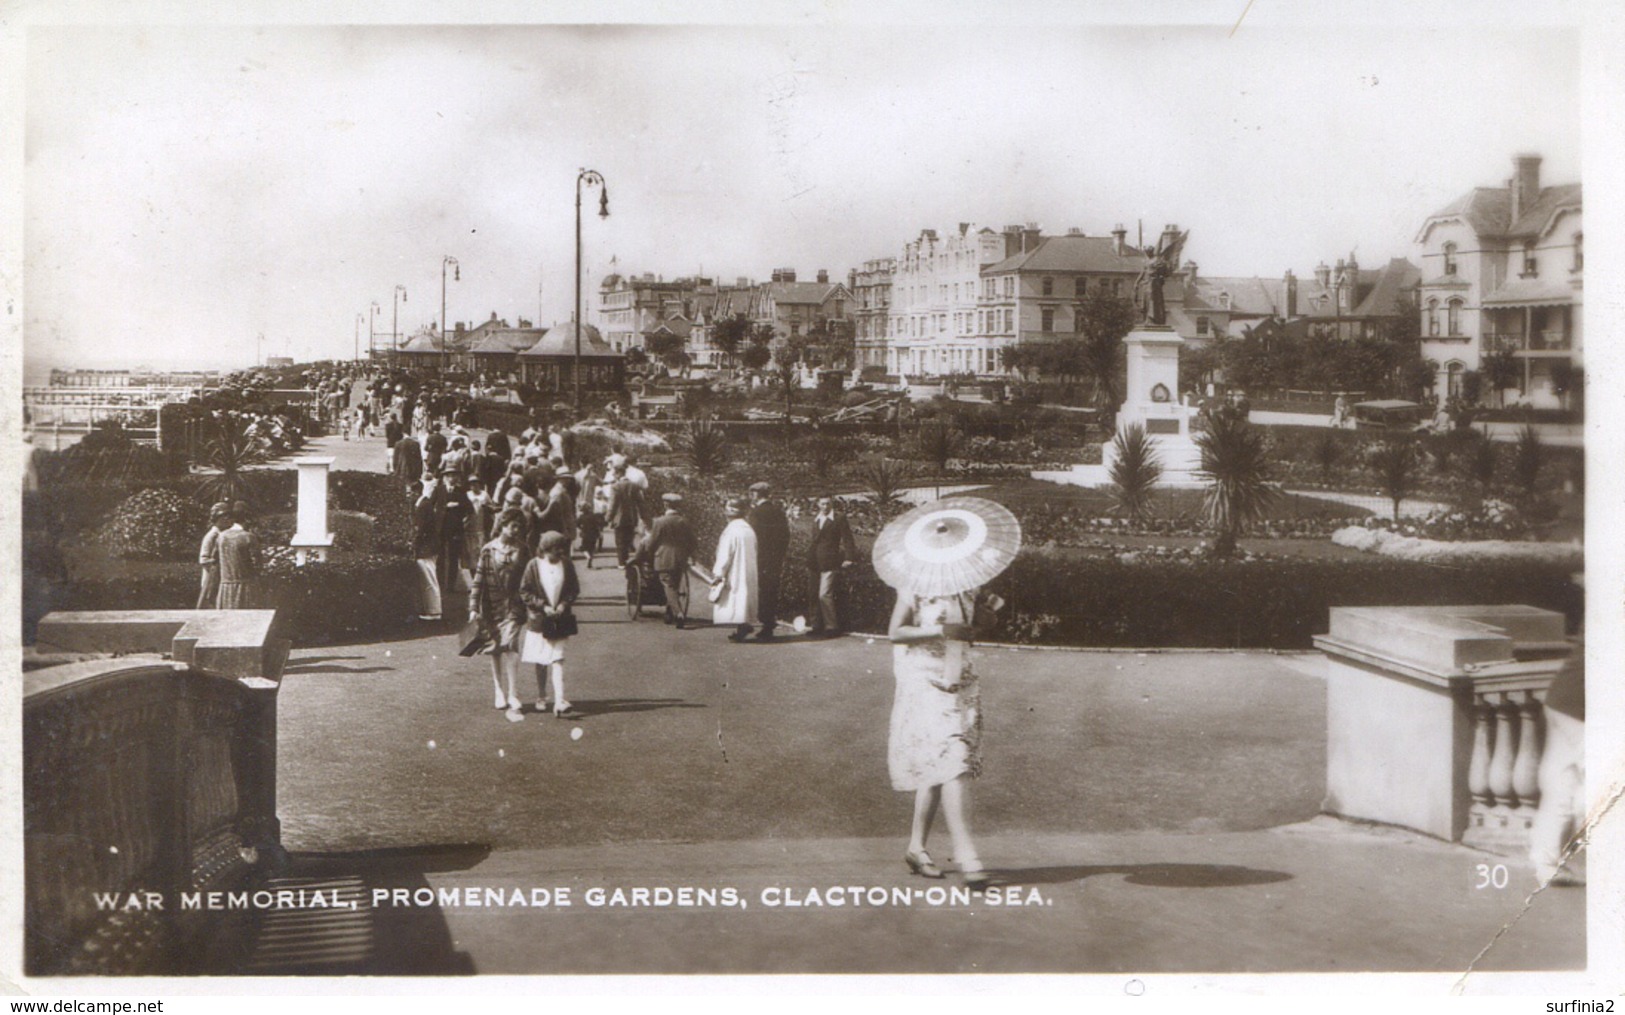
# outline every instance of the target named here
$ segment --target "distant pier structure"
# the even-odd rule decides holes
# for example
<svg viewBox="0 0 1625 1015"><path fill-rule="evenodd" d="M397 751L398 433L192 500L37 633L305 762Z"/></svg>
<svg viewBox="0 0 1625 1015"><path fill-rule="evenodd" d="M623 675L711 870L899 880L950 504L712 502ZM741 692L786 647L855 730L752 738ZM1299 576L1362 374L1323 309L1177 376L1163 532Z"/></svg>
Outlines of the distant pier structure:
<svg viewBox="0 0 1625 1015"><path fill-rule="evenodd" d="M47 386L24 386L25 431L31 435L35 447L57 451L78 441L96 425L114 419L123 424L128 434L138 442L157 443L157 411L164 405L188 400L220 382L217 374L200 372L120 370L53 369Z"/></svg>

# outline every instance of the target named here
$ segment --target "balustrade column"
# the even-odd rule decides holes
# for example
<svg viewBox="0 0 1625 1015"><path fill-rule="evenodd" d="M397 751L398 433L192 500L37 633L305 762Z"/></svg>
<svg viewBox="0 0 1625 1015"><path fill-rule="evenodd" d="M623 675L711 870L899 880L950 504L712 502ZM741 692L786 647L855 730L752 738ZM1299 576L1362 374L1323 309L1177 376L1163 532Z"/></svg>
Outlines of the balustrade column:
<svg viewBox="0 0 1625 1015"><path fill-rule="evenodd" d="M1512 787L1522 808L1532 808L1537 805L1539 798L1538 774L1542 750L1544 746L1541 725L1543 707L1532 691L1517 692L1519 702L1515 705L1520 719L1518 745L1512 771Z"/></svg>
<svg viewBox="0 0 1625 1015"><path fill-rule="evenodd" d="M1516 748L1514 722L1518 710L1516 705L1510 704L1510 694L1500 693L1498 704L1491 706L1495 717L1495 733L1489 768L1489 790L1497 805L1516 806L1516 799L1513 792L1513 771Z"/></svg>
<svg viewBox="0 0 1625 1015"><path fill-rule="evenodd" d="M1493 802L1490 790L1489 772L1491 753L1491 727L1493 711L1489 703L1482 698L1476 696L1472 707L1473 725L1473 742L1467 774L1467 785L1474 803L1489 807Z"/></svg>

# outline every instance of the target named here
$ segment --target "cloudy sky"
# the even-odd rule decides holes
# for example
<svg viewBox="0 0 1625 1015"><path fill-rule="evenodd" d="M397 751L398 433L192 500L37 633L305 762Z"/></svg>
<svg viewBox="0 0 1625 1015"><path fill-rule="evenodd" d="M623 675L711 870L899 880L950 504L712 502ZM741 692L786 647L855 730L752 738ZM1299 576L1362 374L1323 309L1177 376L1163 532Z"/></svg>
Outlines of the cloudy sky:
<svg viewBox="0 0 1625 1015"><path fill-rule="evenodd" d="M1187 252L1209 274L1278 276L1356 252L1364 265L1407 254L1421 218L1472 187L1500 185L1516 151L1541 152L1545 182L1580 180L1581 39L1574 27L1440 19L1282 24L1261 3L1232 35L1242 3L1209 5L1209 25L1060 24L1052 17L960 17L955 25L801 18L781 24L560 26L213 23L34 25L26 32L24 184L25 350L31 372L46 364L244 367L261 353L343 358L367 342L368 310L387 343L398 284L402 333L439 321L442 256L458 258L462 279L447 286L448 320L568 320L573 302L574 195L577 169L596 168L608 181L612 217L600 221L591 192L583 227L588 294L607 270L763 278L778 265L840 277L866 259L893 255L923 228L1038 222L1048 233L1176 222L1192 232Z"/></svg>

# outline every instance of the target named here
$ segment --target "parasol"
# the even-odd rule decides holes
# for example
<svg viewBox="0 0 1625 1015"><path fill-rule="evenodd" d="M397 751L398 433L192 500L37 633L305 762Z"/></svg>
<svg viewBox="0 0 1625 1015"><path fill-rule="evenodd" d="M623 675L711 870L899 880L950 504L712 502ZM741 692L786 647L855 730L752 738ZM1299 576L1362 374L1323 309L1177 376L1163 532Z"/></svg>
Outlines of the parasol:
<svg viewBox="0 0 1625 1015"><path fill-rule="evenodd" d="M876 571L883 581L900 591L925 596L948 596L980 586L1002 573L1013 560L1021 544L1020 523L1003 505L977 497L951 497L917 507L890 522L876 539L871 553Z"/></svg>

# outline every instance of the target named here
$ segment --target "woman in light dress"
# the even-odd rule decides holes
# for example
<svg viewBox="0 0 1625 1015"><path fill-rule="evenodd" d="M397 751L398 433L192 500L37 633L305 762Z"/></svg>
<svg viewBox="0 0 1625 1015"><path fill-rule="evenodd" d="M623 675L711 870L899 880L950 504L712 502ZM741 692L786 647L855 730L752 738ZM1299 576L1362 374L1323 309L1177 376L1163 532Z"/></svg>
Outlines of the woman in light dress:
<svg viewBox="0 0 1625 1015"><path fill-rule="evenodd" d="M929 878L943 878L944 873L927 852L927 841L939 807L944 817L956 861L966 883L974 889L985 887L989 880L968 829L969 781L980 775L982 722L978 681L969 657L978 593L973 590L954 595L927 597L900 591L888 632L894 645L895 698L890 718L888 768L894 790L915 792L912 829L904 862L913 873Z"/></svg>
<svg viewBox="0 0 1625 1015"><path fill-rule="evenodd" d="M758 580L756 535L746 519L746 507L743 498L729 498L724 507L730 520L721 534L712 573L713 624L719 626L734 626L736 631L728 636L730 641L743 642L758 621Z"/></svg>
<svg viewBox="0 0 1625 1015"><path fill-rule="evenodd" d="M536 665L538 689L537 711L546 713L549 681L552 689L552 710L555 718L570 719L579 717L566 696L564 686L564 646L567 636L549 638L543 632L542 618L570 615L573 603L580 595L579 579L569 553L570 540L561 532L548 532L540 538L539 555L527 564L519 592L529 614L523 638L519 661Z"/></svg>
<svg viewBox="0 0 1625 1015"><path fill-rule="evenodd" d="M520 596L521 581L530 560L523 513L506 509L495 522L497 536L481 548L470 597L470 619L478 619L491 645L491 666L494 689L494 707L505 710L510 721L522 721L521 704L516 688L520 641L525 626L526 608Z"/></svg>

